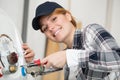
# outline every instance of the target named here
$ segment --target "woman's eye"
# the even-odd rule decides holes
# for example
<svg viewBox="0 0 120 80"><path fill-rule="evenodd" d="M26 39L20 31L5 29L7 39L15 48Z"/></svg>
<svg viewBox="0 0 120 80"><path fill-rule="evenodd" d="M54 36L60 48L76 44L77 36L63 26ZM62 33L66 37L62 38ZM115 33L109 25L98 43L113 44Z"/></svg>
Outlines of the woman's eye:
<svg viewBox="0 0 120 80"><path fill-rule="evenodd" d="M43 28L43 32L46 32L48 28L47 26Z"/></svg>
<svg viewBox="0 0 120 80"><path fill-rule="evenodd" d="M55 17L51 20L54 21L58 18L56 17Z"/></svg>

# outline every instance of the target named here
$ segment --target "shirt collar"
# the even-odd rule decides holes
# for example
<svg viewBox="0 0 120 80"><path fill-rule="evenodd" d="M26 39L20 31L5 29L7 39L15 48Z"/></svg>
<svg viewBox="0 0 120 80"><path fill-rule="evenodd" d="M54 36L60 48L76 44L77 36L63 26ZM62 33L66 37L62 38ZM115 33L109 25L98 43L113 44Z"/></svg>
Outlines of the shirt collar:
<svg viewBox="0 0 120 80"><path fill-rule="evenodd" d="M82 47L82 33L80 29L76 29L74 34L73 45L72 43L72 48L77 49L81 49Z"/></svg>

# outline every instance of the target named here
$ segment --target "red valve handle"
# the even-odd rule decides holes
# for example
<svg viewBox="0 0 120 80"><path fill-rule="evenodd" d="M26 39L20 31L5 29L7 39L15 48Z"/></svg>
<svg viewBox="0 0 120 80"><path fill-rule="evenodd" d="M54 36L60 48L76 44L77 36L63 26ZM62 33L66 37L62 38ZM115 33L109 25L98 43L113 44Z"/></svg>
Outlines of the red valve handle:
<svg viewBox="0 0 120 80"><path fill-rule="evenodd" d="M39 67L41 64L41 63L40 59L36 59L38 60L34 60L34 64L38 65ZM44 64L48 64L46 63L48 62L44 63Z"/></svg>
<svg viewBox="0 0 120 80"><path fill-rule="evenodd" d="M36 59L38 60L34 60L34 64L35 64L39 66L41 65L40 59Z"/></svg>

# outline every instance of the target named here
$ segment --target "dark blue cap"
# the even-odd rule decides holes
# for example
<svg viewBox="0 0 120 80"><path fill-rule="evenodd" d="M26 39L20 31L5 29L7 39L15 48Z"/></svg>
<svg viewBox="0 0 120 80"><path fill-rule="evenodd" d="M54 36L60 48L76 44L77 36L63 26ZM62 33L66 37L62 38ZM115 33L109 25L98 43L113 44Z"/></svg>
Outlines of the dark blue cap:
<svg viewBox="0 0 120 80"><path fill-rule="evenodd" d="M52 2L49 1L45 2L39 5L36 9L36 14L32 21L32 25L34 30L38 30L42 27L39 25L39 18L42 16L48 15L52 13L56 8L63 8L63 7L55 2Z"/></svg>

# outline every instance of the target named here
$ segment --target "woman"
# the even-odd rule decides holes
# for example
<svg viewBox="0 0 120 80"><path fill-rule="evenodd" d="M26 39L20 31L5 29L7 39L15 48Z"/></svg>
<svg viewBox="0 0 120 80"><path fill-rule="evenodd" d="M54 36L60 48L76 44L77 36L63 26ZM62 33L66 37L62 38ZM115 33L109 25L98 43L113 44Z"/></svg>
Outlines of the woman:
<svg viewBox="0 0 120 80"><path fill-rule="evenodd" d="M95 24L91 24L80 30L81 29L77 29L76 23L70 12L66 10L60 5L54 2L50 2L46 1L48 2L43 3L38 6L36 10L36 14L34 18L33 19L32 25L35 30L39 30L39 29L51 40L60 43L64 43L67 45L67 49L60 51L54 53L42 59L41 63L44 65L46 65L46 68L51 68L49 67L58 68L64 68L65 72L65 80L117 80L120 75L119 71L120 69L120 48L117 44L115 40L111 35L111 34L106 31L101 25Z"/></svg>

